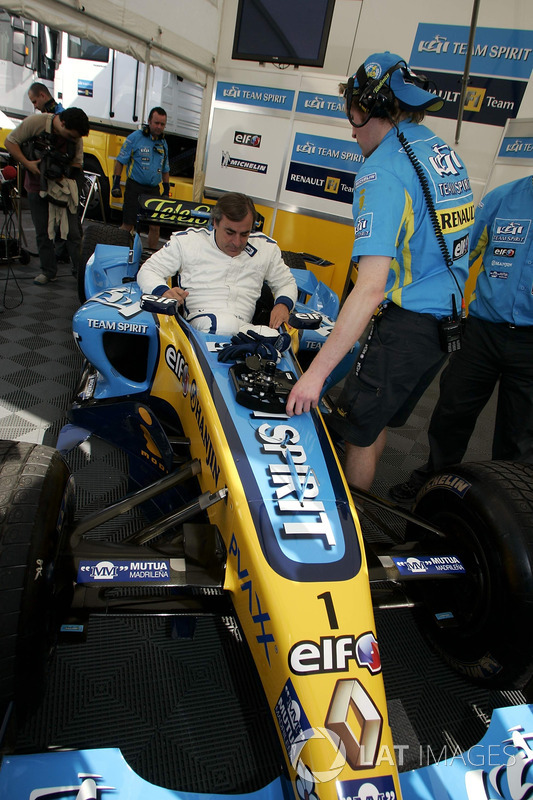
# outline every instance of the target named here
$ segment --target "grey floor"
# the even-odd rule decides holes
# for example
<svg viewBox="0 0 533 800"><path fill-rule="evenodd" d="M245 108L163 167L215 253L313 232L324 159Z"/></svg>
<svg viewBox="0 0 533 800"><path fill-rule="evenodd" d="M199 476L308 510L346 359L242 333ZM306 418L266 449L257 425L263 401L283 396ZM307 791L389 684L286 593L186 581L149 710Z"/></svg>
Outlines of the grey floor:
<svg viewBox="0 0 533 800"><path fill-rule="evenodd" d="M259 749L270 746L256 733L267 730L267 723L256 724L262 712L249 702L257 693L252 680L242 693L228 693L232 671L221 670L218 652L205 663L203 646L215 653L213 641L219 639L220 630L200 629L199 650L185 649L185 662L175 653L176 636L168 636L160 626L155 632L143 623L114 619L106 625L101 620L92 628L91 665L98 663L98 672L88 666L84 649L58 647L42 712L22 731L19 746L25 750L55 746L120 746L132 767L147 779L169 787L206 791L207 769L195 770L196 747L202 746L193 732L184 751L184 723L201 702L209 685L214 686L214 700L204 715L204 725L221 724L212 737L202 736L211 753L222 736L230 735L229 718L243 721L247 749L253 739L249 731L254 729ZM78 305L76 286L68 265L60 265L57 281L42 287L32 283L39 270L36 256L25 266L0 261L0 438L55 445L83 364L71 333L71 318ZM474 687L450 671L422 640L408 610L378 613L376 621L393 732L397 742L409 746L414 759L421 745L439 754L446 745L462 750L478 742L495 707L523 702L522 694L490 691ZM383 496L390 485L405 479L413 468L422 464L427 456L426 428L439 389L434 381L403 429L390 433L373 489ZM114 501L123 489L119 461L107 451L97 457L85 450L74 467L79 496L78 510L90 510ZM480 418L467 457L472 460L488 460L495 405L491 402ZM226 791L250 790L264 781L258 758L250 755L250 775L239 778ZM235 765L245 750L239 737L234 749L227 748L232 763L213 763L214 774L238 774ZM157 677L171 671L175 681L168 703L159 704L158 697L167 697L168 683L158 693ZM23 215L24 246L32 253L36 251L32 226L26 211ZM176 757L167 757L172 742L185 759L182 771ZM231 715L215 713L230 696ZM119 662L109 641L120 643ZM154 659L163 664L160 674L153 669ZM232 650L225 663L238 663ZM144 704L138 700L146 695L155 699ZM156 718L161 704L163 720Z"/></svg>

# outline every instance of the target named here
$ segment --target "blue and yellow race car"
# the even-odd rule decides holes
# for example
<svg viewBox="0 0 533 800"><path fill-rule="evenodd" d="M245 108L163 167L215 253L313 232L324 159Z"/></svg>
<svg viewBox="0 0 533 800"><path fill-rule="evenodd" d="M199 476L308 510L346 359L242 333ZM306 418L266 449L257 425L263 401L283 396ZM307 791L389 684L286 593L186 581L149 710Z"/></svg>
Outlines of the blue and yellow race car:
<svg viewBox="0 0 533 800"><path fill-rule="evenodd" d="M6 717L32 704L39 694L47 653L58 631L82 632L92 613L192 615L233 612L254 661L284 756L277 779L247 797L304 800L521 799L532 795L532 707L525 705L498 710L481 747L487 759L438 764L399 774L390 727L373 608L416 605L427 636L455 669L490 686L523 687L533 676L530 637L524 637L524 624L533 608L533 504L531 467L513 464L464 464L431 476L410 512L347 485L324 419L328 412L327 395L318 410L289 419L284 401L300 372L299 358L312 337L314 351L331 329L339 303L310 275L295 273L302 295L286 336L266 340L252 330L243 348L216 334L202 334L183 321L174 301L142 294L134 279L141 258L138 235L132 247L97 244L83 277L87 300L74 315L73 332L87 363L57 449L4 442L1 448L2 519L0 524L1 698ZM4 755L0 769L0 798L7 800L48 797L201 800L202 796L149 784L130 770L118 749L99 749ZM74 483L60 451L67 452L92 435L118 446L128 457L129 492L121 501L77 520L73 513ZM407 521L404 535L372 543L365 541L359 517L381 507ZM93 529L135 508L141 510L143 525L117 542L88 536Z"/></svg>

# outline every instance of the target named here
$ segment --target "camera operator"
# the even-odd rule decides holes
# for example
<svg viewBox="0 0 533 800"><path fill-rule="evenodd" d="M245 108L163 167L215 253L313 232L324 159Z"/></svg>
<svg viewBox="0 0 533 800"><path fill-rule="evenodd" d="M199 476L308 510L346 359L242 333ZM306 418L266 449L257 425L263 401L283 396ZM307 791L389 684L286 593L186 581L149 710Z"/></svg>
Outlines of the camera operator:
<svg viewBox="0 0 533 800"><path fill-rule="evenodd" d="M81 173L83 162L83 149L82 138L89 133L89 121L84 111L78 108L69 108L57 114L30 115L5 139L5 146L10 155L26 169L24 186L28 195L28 201L35 230L41 269L41 273L33 280L36 285L44 285L56 279L57 267L54 242L55 222L60 222L61 237L65 239L75 275L80 265L80 253L81 235L77 217L78 193L76 175Z"/></svg>

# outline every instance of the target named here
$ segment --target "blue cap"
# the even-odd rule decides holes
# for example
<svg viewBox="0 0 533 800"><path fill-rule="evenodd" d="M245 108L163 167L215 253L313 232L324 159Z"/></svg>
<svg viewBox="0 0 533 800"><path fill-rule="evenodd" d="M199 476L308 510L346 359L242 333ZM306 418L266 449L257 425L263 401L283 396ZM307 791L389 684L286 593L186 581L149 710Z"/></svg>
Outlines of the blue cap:
<svg viewBox="0 0 533 800"><path fill-rule="evenodd" d="M389 87L397 99L401 108L408 110L415 110L439 111L444 104L443 100L428 89L429 84L425 77L417 75L399 55L387 51L369 56L353 77L353 93L356 94L361 87L360 82L365 85L364 75L370 80L384 78L384 84Z"/></svg>

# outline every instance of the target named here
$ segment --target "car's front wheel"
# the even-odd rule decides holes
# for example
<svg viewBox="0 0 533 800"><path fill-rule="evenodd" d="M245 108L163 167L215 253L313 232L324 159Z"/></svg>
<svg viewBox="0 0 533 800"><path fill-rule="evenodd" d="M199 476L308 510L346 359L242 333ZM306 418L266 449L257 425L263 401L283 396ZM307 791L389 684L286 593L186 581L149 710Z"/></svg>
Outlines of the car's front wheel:
<svg viewBox="0 0 533 800"><path fill-rule="evenodd" d="M69 468L55 449L39 445L0 440L0 707L3 713L12 700L23 714L37 701L43 690L46 663L56 631L58 596L63 590L67 596L73 584L71 574L59 575L56 562L65 527L71 520L74 501Z"/></svg>

